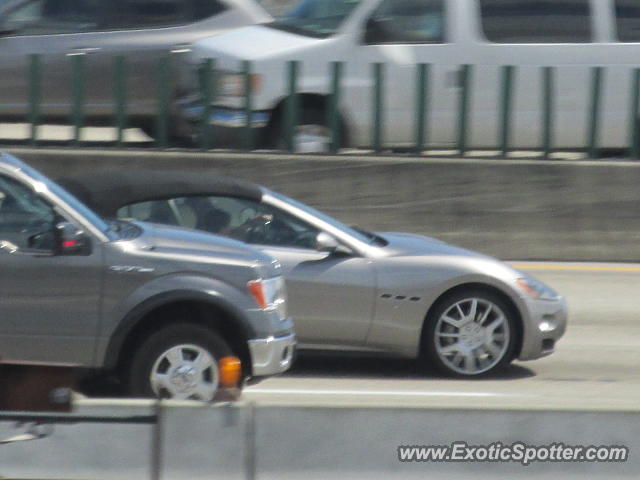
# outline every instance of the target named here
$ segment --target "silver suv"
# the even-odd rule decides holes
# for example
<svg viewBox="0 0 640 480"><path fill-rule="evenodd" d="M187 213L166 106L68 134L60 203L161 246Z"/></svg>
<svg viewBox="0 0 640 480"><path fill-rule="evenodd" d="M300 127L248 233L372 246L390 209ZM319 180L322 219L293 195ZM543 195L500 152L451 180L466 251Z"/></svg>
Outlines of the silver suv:
<svg viewBox="0 0 640 480"><path fill-rule="evenodd" d="M72 59L80 55L86 58L85 70L87 74L84 92L84 114L87 124L109 124L114 114L114 56L125 55L129 61L128 73L125 81L127 94L127 111L131 123L153 136L156 110L156 90L154 86L159 59L164 55L185 52L191 42L235 28L271 20L270 16L253 0L0 0L0 116L2 120L23 121L29 110L28 80L29 54L40 54L42 82L40 113L43 123L68 123L72 107L73 89Z"/></svg>
<svg viewBox="0 0 640 480"><path fill-rule="evenodd" d="M291 363L296 342L291 319L287 316L286 293L280 265L269 256L238 241L195 231L137 222L105 221L56 184L15 158L0 154L0 356L5 360L65 363L117 372L128 393L137 396L158 396L183 399L212 400L219 388L219 360L230 355L241 358L244 378L267 376L287 370Z"/></svg>

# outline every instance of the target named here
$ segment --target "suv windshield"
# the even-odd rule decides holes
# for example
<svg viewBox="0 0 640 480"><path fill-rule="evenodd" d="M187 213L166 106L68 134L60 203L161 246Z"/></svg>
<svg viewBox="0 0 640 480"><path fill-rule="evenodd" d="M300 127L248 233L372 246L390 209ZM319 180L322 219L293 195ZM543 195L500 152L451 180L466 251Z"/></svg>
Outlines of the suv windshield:
<svg viewBox="0 0 640 480"><path fill-rule="evenodd" d="M325 38L335 34L344 21L362 0L299 0L295 1L287 0L262 0L261 4L276 20L268 25L274 28L314 37Z"/></svg>

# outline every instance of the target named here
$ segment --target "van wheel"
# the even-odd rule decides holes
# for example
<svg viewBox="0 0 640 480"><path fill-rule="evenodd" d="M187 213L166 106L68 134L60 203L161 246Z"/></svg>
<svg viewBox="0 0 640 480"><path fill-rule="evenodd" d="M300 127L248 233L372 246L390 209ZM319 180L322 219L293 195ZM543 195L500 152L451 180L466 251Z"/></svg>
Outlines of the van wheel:
<svg viewBox="0 0 640 480"><path fill-rule="evenodd" d="M164 328L154 333L142 343L134 354L128 373L127 384L128 393L137 397L153 397L190 400L212 401L218 389L219 383L218 363L221 358L233 355L231 348L216 332L202 326L191 324L176 324Z"/></svg>
<svg viewBox="0 0 640 480"><path fill-rule="evenodd" d="M455 293L442 299L430 314L425 327L422 348L428 362L445 375L457 377L472 377L488 374L506 366L513 359L517 336L516 316L512 308L497 295L476 289Z"/></svg>
<svg viewBox="0 0 640 480"><path fill-rule="evenodd" d="M313 108L304 108L300 114L298 124L294 129L293 140L293 153L326 153L330 151L331 143L331 132L330 128L326 126L326 115L321 109ZM284 120L283 115L276 126L277 138L275 147L279 150L288 150ZM344 129L341 125L341 137L344 141Z"/></svg>

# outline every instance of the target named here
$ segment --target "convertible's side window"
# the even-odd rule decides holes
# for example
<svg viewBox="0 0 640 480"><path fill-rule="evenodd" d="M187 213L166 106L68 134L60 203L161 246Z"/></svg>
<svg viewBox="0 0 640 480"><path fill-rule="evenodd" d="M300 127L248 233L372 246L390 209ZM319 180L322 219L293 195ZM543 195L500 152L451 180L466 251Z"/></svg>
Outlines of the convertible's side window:
<svg viewBox="0 0 640 480"><path fill-rule="evenodd" d="M266 204L240 198L219 196L206 199L213 208L203 217L198 215L199 223L198 228L217 232L248 243L270 246L315 249L316 245L316 240L319 230L303 221L281 210Z"/></svg>
<svg viewBox="0 0 640 480"><path fill-rule="evenodd" d="M230 237L248 243L269 246L315 249L319 230L285 212L266 204L236 197L214 196L209 197L195 196L147 202L127 206L118 211L118 217L176 225L201 230L220 235Z"/></svg>
<svg viewBox="0 0 640 480"><path fill-rule="evenodd" d="M12 179L0 175L0 241L21 250L51 250L53 243L53 232L56 215L52 207L28 187Z"/></svg>

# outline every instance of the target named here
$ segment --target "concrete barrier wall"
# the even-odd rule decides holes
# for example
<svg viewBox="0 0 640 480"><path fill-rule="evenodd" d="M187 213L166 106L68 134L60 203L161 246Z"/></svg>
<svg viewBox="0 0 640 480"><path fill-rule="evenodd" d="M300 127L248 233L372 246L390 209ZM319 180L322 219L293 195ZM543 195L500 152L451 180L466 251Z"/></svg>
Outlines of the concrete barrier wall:
<svg viewBox="0 0 640 480"><path fill-rule="evenodd" d="M637 450L640 445L640 412L614 412L510 410L502 411L475 409L466 410L434 408L307 406L290 406L238 404L234 406L167 406L164 411L165 416L162 455L162 479L207 479L316 480L339 479L367 480L408 479L512 479L516 478L603 479L636 479L640 468ZM0 446L0 476L10 478L48 478L141 479L149 476L151 426L138 426L77 424L57 427L50 438ZM397 449L399 445L448 445L456 440L477 446L500 442L505 445L517 442L538 446L560 443L567 445L621 445L631 448L630 459L625 463L537 463L526 466L515 463L468 463L398 462ZM79 407L78 413L89 415L128 415L149 413L150 408L128 405L97 406L93 404ZM0 439L6 437L10 427L0 423Z"/></svg>
<svg viewBox="0 0 640 480"><path fill-rule="evenodd" d="M81 171L120 168L180 169L205 173L221 173L250 179L287 194L337 217L347 223L382 231L408 231L435 237L504 259L586 261L640 261L640 163L618 162L425 159L370 157L303 157L290 155L119 151L47 150L14 149L14 153L50 175L56 176Z"/></svg>

